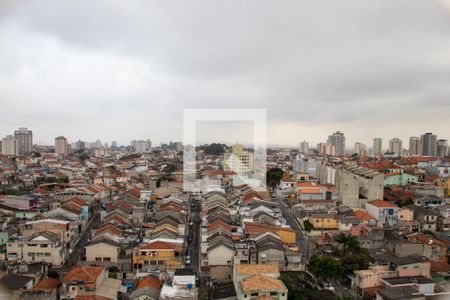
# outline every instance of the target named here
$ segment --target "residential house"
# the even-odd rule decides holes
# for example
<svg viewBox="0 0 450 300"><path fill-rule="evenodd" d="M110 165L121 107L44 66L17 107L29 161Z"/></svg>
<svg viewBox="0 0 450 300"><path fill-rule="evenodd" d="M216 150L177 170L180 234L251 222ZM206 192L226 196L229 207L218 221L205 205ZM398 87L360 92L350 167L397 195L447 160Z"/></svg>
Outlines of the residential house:
<svg viewBox="0 0 450 300"><path fill-rule="evenodd" d="M23 237L18 240L7 242L7 257L8 261L37 262L44 261L51 264L56 267L60 266L64 263L66 256L65 248L61 242L59 236L54 233L47 231L42 231L27 237Z"/></svg>
<svg viewBox="0 0 450 300"><path fill-rule="evenodd" d="M286 300L288 295L288 290L281 280L278 279L279 275L278 267L275 265L265 264L267 265L251 264L245 265L239 264L241 265L235 265L233 280L235 287L237 299L241 300L250 299L279 299Z"/></svg>
<svg viewBox="0 0 450 300"><path fill-rule="evenodd" d="M196 277L193 269L176 269L172 278L171 279L171 284L167 283L163 285L160 295L159 300L170 300L174 299L187 300L198 300L198 295L196 285Z"/></svg>
<svg viewBox="0 0 450 300"><path fill-rule="evenodd" d="M271 232L266 232L254 238L253 243L249 245L250 259L250 263L259 264L272 264L277 265L280 269L284 269L286 262L285 249L281 240L279 236Z"/></svg>
<svg viewBox="0 0 450 300"><path fill-rule="evenodd" d="M282 239L283 244L290 245L296 245L296 231L289 227L260 224L256 223L246 222L243 227L247 237L254 237L266 232L271 232L276 234Z"/></svg>
<svg viewBox="0 0 450 300"><path fill-rule="evenodd" d="M131 295L130 300L159 300L162 286L162 282L158 277L148 276L143 278L139 278L137 281L136 286Z"/></svg>
<svg viewBox="0 0 450 300"><path fill-rule="evenodd" d="M416 220L420 222L420 230L423 231L423 230L436 231L437 226L438 214L431 210L427 209L426 208L414 205L409 205L405 207L415 212L414 213L414 220Z"/></svg>
<svg viewBox="0 0 450 300"><path fill-rule="evenodd" d="M389 270L397 272L397 277L418 276L422 276L430 278L430 261L426 257L416 254L411 255L403 256L392 256L388 258Z"/></svg>
<svg viewBox="0 0 450 300"><path fill-rule="evenodd" d="M385 186L397 185L398 186L404 186L408 184L414 184L418 182L418 177L407 173L395 173L385 174L384 183Z"/></svg>
<svg viewBox="0 0 450 300"><path fill-rule="evenodd" d="M61 299L78 299L77 297L89 296L101 299L117 299L119 289L122 281L108 277L108 273L105 268L96 266L78 266L71 269L63 278L61 282L62 283L61 290Z"/></svg>
<svg viewBox="0 0 450 300"><path fill-rule="evenodd" d="M374 200L366 203L366 209L368 214L374 218L379 226L387 227L391 227L396 225L398 221L398 213L399 207L388 202L383 200Z"/></svg>
<svg viewBox="0 0 450 300"><path fill-rule="evenodd" d="M206 266L208 267L211 278L219 282L224 282L230 280L232 273L233 259L235 251L234 245L231 239L223 237L225 238L216 239L215 241L209 241L207 249L207 259L202 261L202 266Z"/></svg>
<svg viewBox="0 0 450 300"><path fill-rule="evenodd" d="M375 296L375 291L382 286L381 278L389 278L398 277L398 273L394 270L390 270L389 266L381 265L375 265L368 268L370 269L358 270L354 271L355 276L352 282L352 288L357 294L357 295L363 299L371 298L371 297Z"/></svg>
<svg viewBox="0 0 450 300"><path fill-rule="evenodd" d="M134 268L136 269L145 270L152 268L157 268L163 271L173 271L178 268L182 267L182 258L181 256L183 249L182 245L173 242L155 241L154 242L146 243L142 244L135 248L132 259Z"/></svg>
<svg viewBox="0 0 450 300"><path fill-rule="evenodd" d="M417 289L410 286L402 286L398 287L388 288L383 289L379 289L377 292L376 299L379 300L402 300L406 299L417 300L424 300L426 299L424 294L420 293Z"/></svg>

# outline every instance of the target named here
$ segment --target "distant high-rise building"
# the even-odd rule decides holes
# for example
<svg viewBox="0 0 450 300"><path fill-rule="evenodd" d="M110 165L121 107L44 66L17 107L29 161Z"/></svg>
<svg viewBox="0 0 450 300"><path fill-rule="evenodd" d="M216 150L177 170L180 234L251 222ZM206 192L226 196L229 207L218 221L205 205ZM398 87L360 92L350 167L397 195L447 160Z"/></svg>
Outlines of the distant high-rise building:
<svg viewBox="0 0 450 300"><path fill-rule="evenodd" d="M112 141L111 144L111 148L117 148L117 142L116 141Z"/></svg>
<svg viewBox="0 0 450 300"><path fill-rule="evenodd" d="M318 145L318 149L319 153L328 155L332 155L332 156L336 155L336 149L335 145L334 145L330 143L319 143Z"/></svg>
<svg viewBox="0 0 450 300"><path fill-rule="evenodd" d="M302 141L301 143L300 141L300 145L299 149L300 153L305 154L307 154L309 151L309 143L306 141Z"/></svg>
<svg viewBox="0 0 450 300"><path fill-rule="evenodd" d="M78 140L79 141L75 142L75 149L78 150L84 150L86 147L86 143L84 141Z"/></svg>
<svg viewBox="0 0 450 300"><path fill-rule="evenodd" d="M335 146L335 151L337 156L345 154L345 137L343 133L339 131L336 131L336 132L329 136L327 142Z"/></svg>
<svg viewBox="0 0 450 300"><path fill-rule="evenodd" d="M151 151L151 141L147 139L148 140L135 140L131 142L131 145L135 152L141 153Z"/></svg>
<svg viewBox="0 0 450 300"><path fill-rule="evenodd" d="M223 160L223 165L224 171L233 171L237 173L244 173L253 171L253 153L245 151L244 150L242 145L233 145L231 153L224 153Z"/></svg>
<svg viewBox="0 0 450 300"><path fill-rule="evenodd" d="M173 144L174 150L178 151L178 152L183 150L183 147L182 142L174 142Z"/></svg>
<svg viewBox="0 0 450 300"><path fill-rule="evenodd" d="M382 138L374 138L373 141L373 145L372 152L373 156L375 156L383 154L382 142Z"/></svg>
<svg viewBox="0 0 450 300"><path fill-rule="evenodd" d="M14 135L16 142L16 154L18 155L22 155L26 153L28 153L32 151L33 138L32 131L27 128L22 127L15 131Z"/></svg>
<svg viewBox="0 0 450 300"><path fill-rule="evenodd" d="M66 155L69 153L69 149L68 145L67 140L66 138L62 136L59 136L55 138L55 153L59 155Z"/></svg>
<svg viewBox="0 0 450 300"><path fill-rule="evenodd" d="M90 148L103 148L103 146L102 142L98 139L97 139L93 146Z"/></svg>
<svg viewBox="0 0 450 300"><path fill-rule="evenodd" d="M367 156L367 148L365 144L358 142L356 142L354 148L355 153L360 156Z"/></svg>
<svg viewBox="0 0 450 300"><path fill-rule="evenodd" d="M444 139L439 139L437 145L437 156L439 157L443 157L448 156L448 141Z"/></svg>
<svg viewBox="0 0 450 300"><path fill-rule="evenodd" d="M421 151L420 138L418 137L410 137L409 142L409 155L412 156L417 156L421 154L420 151Z"/></svg>
<svg viewBox="0 0 450 300"><path fill-rule="evenodd" d="M399 154L401 154L403 148L402 147L402 140L401 140L398 138L394 138L389 141L389 152Z"/></svg>
<svg viewBox="0 0 450 300"><path fill-rule="evenodd" d="M436 156L437 154L437 136L434 134L430 133L426 133L423 135L421 135L421 142L420 140L421 146L421 155L428 156Z"/></svg>
<svg viewBox="0 0 450 300"><path fill-rule="evenodd" d="M1 153L2 155L13 156L17 155L17 150L16 141L15 137L11 135L8 135L4 138L3 138L1 142L2 146Z"/></svg>

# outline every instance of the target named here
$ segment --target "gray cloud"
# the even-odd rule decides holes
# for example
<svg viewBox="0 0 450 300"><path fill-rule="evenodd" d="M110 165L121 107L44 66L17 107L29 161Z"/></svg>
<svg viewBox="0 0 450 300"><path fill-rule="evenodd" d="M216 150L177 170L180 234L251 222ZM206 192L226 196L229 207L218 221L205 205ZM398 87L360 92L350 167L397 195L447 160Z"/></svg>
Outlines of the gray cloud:
<svg viewBox="0 0 450 300"><path fill-rule="evenodd" d="M116 139L124 143L136 138L150 138L156 141L181 139L182 133L182 108L267 108L269 120L269 139L274 143L294 144L305 138L315 142L324 140L331 131L345 129L350 142L359 141L369 143L373 136L399 136L403 138L426 131L435 131L442 137L449 137L450 69L450 13L445 1L272 1L191 1L184 3L173 1L2 1L0 8L0 135L5 135L18 126L28 126L34 129L37 141L49 144L54 136L62 134L71 139Z"/></svg>

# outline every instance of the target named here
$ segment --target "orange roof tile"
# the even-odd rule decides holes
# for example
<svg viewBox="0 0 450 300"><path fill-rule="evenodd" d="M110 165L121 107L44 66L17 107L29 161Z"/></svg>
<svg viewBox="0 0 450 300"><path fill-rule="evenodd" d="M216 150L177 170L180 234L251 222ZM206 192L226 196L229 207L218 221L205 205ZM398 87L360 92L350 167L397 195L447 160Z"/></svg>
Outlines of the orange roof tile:
<svg viewBox="0 0 450 300"><path fill-rule="evenodd" d="M374 220L369 214L361 210L357 210L353 212L353 213L357 219L361 220L362 221L369 221Z"/></svg>
<svg viewBox="0 0 450 300"><path fill-rule="evenodd" d="M45 291L52 290L57 288L60 282L59 279L51 278L44 278L35 286L31 289L29 290L38 291Z"/></svg>
<svg viewBox="0 0 450 300"><path fill-rule="evenodd" d="M295 232L295 230L291 228L287 228L278 226L262 224L258 223L246 222L248 223L244 223L245 232L249 234L257 234L261 233L270 232L277 234L280 230L292 232Z"/></svg>
<svg viewBox="0 0 450 300"><path fill-rule="evenodd" d="M302 194L321 194L321 192L320 188L303 188L298 191Z"/></svg>
<svg viewBox="0 0 450 300"><path fill-rule="evenodd" d="M150 243L141 245L140 248L141 249L146 249L165 250L176 250L180 248L180 246L179 245L175 243L171 243L162 241L157 241Z"/></svg>
<svg viewBox="0 0 450 300"><path fill-rule="evenodd" d="M398 206L394 205L389 202L382 200L371 200L373 201L368 201L367 203L380 208L380 207L387 208L398 208Z"/></svg>
<svg viewBox="0 0 450 300"><path fill-rule="evenodd" d="M69 273L65 275L62 281L63 283L70 282L76 280L81 280L87 282L95 282L100 275L103 271L104 269L103 267L83 266L77 266L69 271Z"/></svg>
<svg viewBox="0 0 450 300"><path fill-rule="evenodd" d="M257 274L244 279L240 283L242 290L246 293L257 292L255 291L268 292L274 291L283 292L287 292L287 290L283 283L280 280L259 274Z"/></svg>
<svg viewBox="0 0 450 300"><path fill-rule="evenodd" d="M143 278L142 278L138 280L137 285L137 289L148 287L156 288L160 288L162 283L161 282L158 278L151 276Z"/></svg>

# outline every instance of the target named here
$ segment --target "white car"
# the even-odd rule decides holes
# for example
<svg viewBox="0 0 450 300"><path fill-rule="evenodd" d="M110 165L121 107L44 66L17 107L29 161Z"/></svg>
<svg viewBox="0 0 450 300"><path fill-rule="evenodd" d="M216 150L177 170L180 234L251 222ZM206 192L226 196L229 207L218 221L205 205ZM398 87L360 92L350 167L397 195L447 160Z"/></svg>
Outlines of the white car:
<svg viewBox="0 0 450 300"><path fill-rule="evenodd" d="M330 284L325 283L324 285L324 289L331 291L335 291L335 288Z"/></svg>

